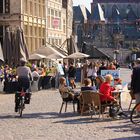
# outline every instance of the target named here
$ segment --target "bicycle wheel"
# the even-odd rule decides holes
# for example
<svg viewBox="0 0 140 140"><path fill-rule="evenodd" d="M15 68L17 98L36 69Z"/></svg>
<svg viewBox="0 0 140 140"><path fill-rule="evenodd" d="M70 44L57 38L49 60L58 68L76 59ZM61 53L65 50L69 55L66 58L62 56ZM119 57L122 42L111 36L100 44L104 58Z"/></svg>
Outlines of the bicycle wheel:
<svg viewBox="0 0 140 140"><path fill-rule="evenodd" d="M130 117L130 121L134 124L139 124L140 122L140 103L139 103L136 105L135 106L132 111ZM139 111L138 112L138 110L139 110Z"/></svg>
<svg viewBox="0 0 140 140"><path fill-rule="evenodd" d="M19 108L19 112L21 118L23 114L24 104L24 100L25 99L21 98Z"/></svg>

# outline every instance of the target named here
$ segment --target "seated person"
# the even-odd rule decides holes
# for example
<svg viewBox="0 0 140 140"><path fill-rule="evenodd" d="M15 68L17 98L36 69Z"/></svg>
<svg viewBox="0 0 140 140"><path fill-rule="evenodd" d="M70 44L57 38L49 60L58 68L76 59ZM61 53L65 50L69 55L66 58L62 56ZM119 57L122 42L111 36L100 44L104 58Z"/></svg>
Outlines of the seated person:
<svg viewBox="0 0 140 140"><path fill-rule="evenodd" d="M59 90L61 94L62 98L67 99L69 101L73 101L77 102L77 109L78 111L80 107L79 104L79 99L77 98L78 96L74 94L74 92L71 87L67 86L66 83L66 78L62 77L61 77L59 81Z"/></svg>
<svg viewBox="0 0 140 140"><path fill-rule="evenodd" d="M83 87L81 87L81 91L96 91L96 88L94 82L92 87L92 83L91 79L87 78L84 80L84 82L85 86Z"/></svg>
<svg viewBox="0 0 140 140"><path fill-rule="evenodd" d="M96 79L96 89L99 90L101 85L104 81L104 78L101 76L97 76Z"/></svg>
<svg viewBox="0 0 140 140"><path fill-rule="evenodd" d="M116 89L110 86L112 85L110 85L113 79L112 75L108 74L110 75L106 75L105 80L105 82L101 84L99 91L99 92L103 94L100 96L101 102L102 103L114 101L116 102L116 99L113 97L111 92Z"/></svg>
<svg viewBox="0 0 140 140"><path fill-rule="evenodd" d="M70 86L69 88L66 84L66 79L63 77L61 77L59 81L59 90L61 94L62 98L68 98L73 99L74 97L74 92Z"/></svg>

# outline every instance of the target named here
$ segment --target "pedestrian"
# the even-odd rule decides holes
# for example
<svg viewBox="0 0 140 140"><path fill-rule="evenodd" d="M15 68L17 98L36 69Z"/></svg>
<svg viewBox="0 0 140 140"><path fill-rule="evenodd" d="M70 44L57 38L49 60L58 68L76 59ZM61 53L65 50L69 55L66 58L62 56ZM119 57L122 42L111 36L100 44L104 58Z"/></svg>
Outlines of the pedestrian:
<svg viewBox="0 0 140 140"><path fill-rule="evenodd" d="M91 79L92 85L92 87L94 82L96 84L97 70L96 64L91 62L88 67L87 70L87 78Z"/></svg>
<svg viewBox="0 0 140 140"><path fill-rule="evenodd" d="M66 78L66 82L67 86L69 86L68 73L68 67L67 63L64 62L63 65L64 77Z"/></svg>
<svg viewBox="0 0 140 140"><path fill-rule="evenodd" d="M81 83L84 84L84 79L87 78L87 68L90 63L87 59L81 68Z"/></svg>
<svg viewBox="0 0 140 140"><path fill-rule="evenodd" d="M71 62L70 65L68 72L68 77L70 82L70 86L73 88L76 88L75 80L76 78L76 69L73 64L73 62Z"/></svg>

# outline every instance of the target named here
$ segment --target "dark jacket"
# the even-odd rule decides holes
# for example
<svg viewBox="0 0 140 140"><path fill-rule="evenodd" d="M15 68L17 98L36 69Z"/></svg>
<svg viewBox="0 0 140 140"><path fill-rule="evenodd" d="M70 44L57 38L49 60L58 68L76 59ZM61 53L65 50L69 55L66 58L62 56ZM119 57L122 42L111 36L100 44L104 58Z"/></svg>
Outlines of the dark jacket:
<svg viewBox="0 0 140 140"><path fill-rule="evenodd" d="M84 86L86 87L81 87L81 91L96 91L96 87L94 86L90 86L92 87Z"/></svg>
<svg viewBox="0 0 140 140"><path fill-rule="evenodd" d="M74 66L70 66L68 72L68 77L71 78L75 78L76 76L76 68Z"/></svg>
<svg viewBox="0 0 140 140"><path fill-rule="evenodd" d="M132 77L131 84L131 88L134 94L136 93L140 93L140 65L138 66L133 68Z"/></svg>

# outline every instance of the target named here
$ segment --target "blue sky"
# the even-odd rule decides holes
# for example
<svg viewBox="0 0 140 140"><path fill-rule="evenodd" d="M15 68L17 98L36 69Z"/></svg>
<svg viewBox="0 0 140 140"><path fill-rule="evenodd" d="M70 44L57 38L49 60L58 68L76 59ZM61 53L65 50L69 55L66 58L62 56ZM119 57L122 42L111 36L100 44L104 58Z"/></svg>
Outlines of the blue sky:
<svg viewBox="0 0 140 140"><path fill-rule="evenodd" d="M81 4L86 6L89 10L91 9L90 6L91 8L90 3L94 0L73 0L73 2L74 6L81 5Z"/></svg>

